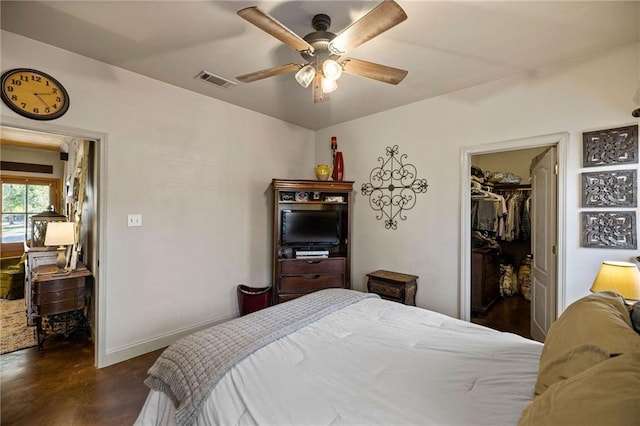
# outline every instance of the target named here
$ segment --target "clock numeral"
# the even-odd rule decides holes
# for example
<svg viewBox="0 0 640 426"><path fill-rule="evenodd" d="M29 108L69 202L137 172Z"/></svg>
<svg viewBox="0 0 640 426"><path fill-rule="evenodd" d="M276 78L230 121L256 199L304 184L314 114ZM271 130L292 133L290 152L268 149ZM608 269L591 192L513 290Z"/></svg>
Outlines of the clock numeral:
<svg viewBox="0 0 640 426"><path fill-rule="evenodd" d="M12 79L11 82L11 84L16 86L20 86L22 82L21 81L16 79Z"/></svg>
<svg viewBox="0 0 640 426"><path fill-rule="evenodd" d="M26 109L27 104L23 102L22 101L21 106L23 109Z"/></svg>
<svg viewBox="0 0 640 426"><path fill-rule="evenodd" d="M14 90L15 89L11 86L7 86L9 87L6 87L6 91L9 92L13 92Z"/></svg>
<svg viewBox="0 0 640 426"><path fill-rule="evenodd" d="M20 74L20 80L24 81L28 81L28 75Z"/></svg>
<svg viewBox="0 0 640 426"><path fill-rule="evenodd" d="M52 110L48 107L45 108L45 113L50 113L51 111Z"/></svg>
<svg viewBox="0 0 640 426"><path fill-rule="evenodd" d="M18 99L17 95L12 95L11 98L12 101L17 101Z"/></svg>
<svg viewBox="0 0 640 426"><path fill-rule="evenodd" d="M38 114L40 112L39 109L40 108L34 107L32 111L33 113Z"/></svg>
<svg viewBox="0 0 640 426"><path fill-rule="evenodd" d="M56 88L52 88L52 92L53 94L57 94L58 93L58 89Z"/></svg>
<svg viewBox="0 0 640 426"><path fill-rule="evenodd" d="M33 81L40 82L42 81L42 78L40 76L32 75L31 78Z"/></svg>
<svg viewBox="0 0 640 426"><path fill-rule="evenodd" d="M62 101L61 97L56 97L56 102L62 102Z"/></svg>
<svg viewBox="0 0 640 426"><path fill-rule="evenodd" d="M53 104L52 107L54 109L58 109L58 105L57 104Z"/></svg>

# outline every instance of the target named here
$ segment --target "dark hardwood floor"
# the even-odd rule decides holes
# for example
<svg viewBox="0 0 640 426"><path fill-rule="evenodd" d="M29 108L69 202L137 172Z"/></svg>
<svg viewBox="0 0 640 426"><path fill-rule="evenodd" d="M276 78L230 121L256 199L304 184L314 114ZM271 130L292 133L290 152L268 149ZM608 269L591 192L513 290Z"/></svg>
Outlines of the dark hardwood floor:
<svg viewBox="0 0 640 426"><path fill-rule="evenodd" d="M36 347L21 350L0 356L1 370L0 424L5 425L46 425L50 426L117 425L130 425L135 421L149 390L143 382L147 376L146 372L160 354L160 350L108 367L100 369L94 368L94 357L93 342L89 340L86 334L77 332L66 339L56 337L46 340L42 352Z"/></svg>
<svg viewBox="0 0 640 426"><path fill-rule="evenodd" d="M531 339L531 331L530 310L531 302L517 293L516 295L508 297L500 297L498 301L485 316L480 316L472 315L471 322L481 324L497 330L510 332Z"/></svg>

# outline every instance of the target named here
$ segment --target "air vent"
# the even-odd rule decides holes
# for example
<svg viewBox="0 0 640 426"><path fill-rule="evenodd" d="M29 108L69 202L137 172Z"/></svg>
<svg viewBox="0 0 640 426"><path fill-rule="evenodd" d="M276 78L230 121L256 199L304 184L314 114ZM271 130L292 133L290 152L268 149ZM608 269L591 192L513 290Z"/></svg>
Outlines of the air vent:
<svg viewBox="0 0 640 426"><path fill-rule="evenodd" d="M227 88L231 86L235 86L237 83L218 76L211 73L203 70L198 74L195 78L215 85L220 87Z"/></svg>

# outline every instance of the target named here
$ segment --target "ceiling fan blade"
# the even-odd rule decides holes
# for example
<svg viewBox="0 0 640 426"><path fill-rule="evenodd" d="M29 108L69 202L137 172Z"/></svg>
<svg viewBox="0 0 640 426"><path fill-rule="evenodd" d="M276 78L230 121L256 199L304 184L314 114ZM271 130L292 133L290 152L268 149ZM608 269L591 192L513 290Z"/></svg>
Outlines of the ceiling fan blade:
<svg viewBox="0 0 640 426"><path fill-rule="evenodd" d="M313 83L313 93L314 103L319 103L324 102L329 100L329 94L323 92L322 85L322 75L318 73L314 78Z"/></svg>
<svg viewBox="0 0 640 426"><path fill-rule="evenodd" d="M361 18L353 23L338 34L329 44L329 50L336 55L342 55L350 51L407 19L407 16L403 9L393 0L385 0Z"/></svg>
<svg viewBox="0 0 640 426"><path fill-rule="evenodd" d="M254 6L238 10L237 14L246 20L279 40L296 51L313 53L314 49L310 44L291 30L265 12Z"/></svg>
<svg viewBox="0 0 640 426"><path fill-rule="evenodd" d="M396 85L400 83L408 73L408 71L388 66L370 62L353 58L345 58L338 61L343 67L343 72L356 76L368 78L390 84Z"/></svg>
<svg viewBox="0 0 640 426"><path fill-rule="evenodd" d="M291 63L289 64L283 65L243 75L236 77L241 82L247 83L270 77L278 75L292 72L300 70L300 64Z"/></svg>

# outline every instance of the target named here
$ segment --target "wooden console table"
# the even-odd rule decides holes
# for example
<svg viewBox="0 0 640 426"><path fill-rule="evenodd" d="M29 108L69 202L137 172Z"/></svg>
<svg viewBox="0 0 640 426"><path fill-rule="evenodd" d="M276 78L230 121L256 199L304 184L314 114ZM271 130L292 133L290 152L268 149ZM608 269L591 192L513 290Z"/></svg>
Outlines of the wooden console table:
<svg viewBox="0 0 640 426"><path fill-rule="evenodd" d="M379 270L374 272L367 274L368 278L367 286L368 292L378 294L384 299L390 300L409 305L415 306L415 296L417 289L417 280L418 276L383 270Z"/></svg>
<svg viewBox="0 0 640 426"><path fill-rule="evenodd" d="M38 345L40 349L47 338L55 334L67 337L81 326L85 325L84 309L86 305L86 278L93 274L84 265L78 262L76 269L64 275L59 275L55 273L58 268L54 265L46 265L38 267L33 271L33 278L34 292L32 309L36 316L36 325ZM48 327L43 328L43 317L47 317Z"/></svg>

